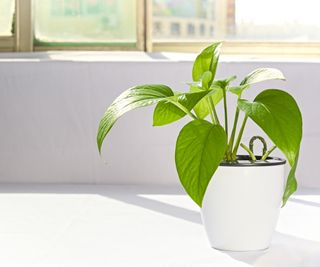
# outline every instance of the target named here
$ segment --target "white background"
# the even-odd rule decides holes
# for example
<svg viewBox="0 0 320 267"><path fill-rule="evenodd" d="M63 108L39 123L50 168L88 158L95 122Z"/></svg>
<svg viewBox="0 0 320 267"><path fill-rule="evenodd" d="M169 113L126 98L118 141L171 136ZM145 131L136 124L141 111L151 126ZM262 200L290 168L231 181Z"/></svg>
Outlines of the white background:
<svg viewBox="0 0 320 267"><path fill-rule="evenodd" d="M5 54L0 55L0 182L75 183L146 184L174 184L179 183L174 164L174 151L175 141L180 129L187 119L168 126L152 128L152 108L146 108L134 111L121 118L111 132L104 145L103 158L99 157L95 142L98 123L105 109L123 90L135 85L147 83L164 83L176 90L188 90L182 82L191 80L192 56L188 55L168 58L161 54L148 55L136 53L119 55L95 53L70 53L55 57L46 53L33 55ZM320 181L318 173L320 142L320 109L319 105L320 87L320 62L312 61L284 61L234 60L222 59L217 75L219 79L235 74L240 78L257 67L275 67L281 69L287 78L287 82L276 81L263 83L248 90L244 97L250 99L263 88L284 88L295 96L302 110L304 121L304 136L298 173L298 177L301 185L311 187L320 187ZM259 132L252 131L251 124L244 135L251 136Z"/></svg>

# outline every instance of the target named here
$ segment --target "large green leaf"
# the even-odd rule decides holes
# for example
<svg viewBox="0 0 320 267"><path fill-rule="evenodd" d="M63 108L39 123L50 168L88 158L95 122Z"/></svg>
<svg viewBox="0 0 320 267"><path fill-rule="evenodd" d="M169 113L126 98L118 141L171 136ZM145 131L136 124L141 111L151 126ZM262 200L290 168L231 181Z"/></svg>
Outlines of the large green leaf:
<svg viewBox="0 0 320 267"><path fill-rule="evenodd" d="M97 144L100 153L101 151L102 144L106 136L114 124L121 116L127 112L136 108L141 107L148 106L156 103L166 98L174 95L173 91L167 86L163 85L143 85L130 88L122 93L119 97L117 97L111 105L106 111L103 116L100 122L98 131L97 136Z"/></svg>
<svg viewBox="0 0 320 267"><path fill-rule="evenodd" d="M282 206L284 206L289 198L297 189L297 181L295 175L296 170L298 162L299 156L299 152L298 150L295 161L288 175L286 185L285 191L283 195L283 202Z"/></svg>
<svg viewBox="0 0 320 267"><path fill-rule="evenodd" d="M199 81L204 73L209 70L212 74L211 81L213 80L215 76L219 58L220 53L221 43L215 43L205 48L197 57L193 65L192 75L193 79L193 81Z"/></svg>
<svg viewBox="0 0 320 267"><path fill-rule="evenodd" d="M219 165L223 159L227 146L227 137L223 128L219 125L214 125L204 120L194 120L184 126L179 135L176 143L175 158L177 171L181 182L186 191L193 200L201 207L203 198L208 184Z"/></svg>
<svg viewBox="0 0 320 267"><path fill-rule="evenodd" d="M178 107L167 100L163 101L159 102L156 106L154 110L153 117L153 126L161 126L169 124L178 120L182 118L187 114L179 108Z"/></svg>
<svg viewBox="0 0 320 267"><path fill-rule="evenodd" d="M212 79L213 76L211 71L208 71L204 72L201 78L201 86L204 90L208 90L210 86Z"/></svg>
<svg viewBox="0 0 320 267"><path fill-rule="evenodd" d="M220 88L215 87L209 95L205 97L196 104L193 109L198 117L198 118L203 119L208 116L209 113L211 108L210 107L208 104L208 98L211 97L214 104L215 105L216 105L222 100L223 96L223 90ZM199 92L204 91L200 88L195 86L191 86L190 89L191 92Z"/></svg>
<svg viewBox="0 0 320 267"><path fill-rule="evenodd" d="M298 105L292 96L286 92L276 89L269 89L260 93L254 100L254 102L250 102L242 99L238 101L238 107L243 111L254 121L258 124L280 150L284 153L287 158L289 163L292 168L289 174L283 199L283 204L285 204L291 194L296 191L297 185L295 175L295 170L297 165L298 157L302 135L302 117Z"/></svg>
<svg viewBox="0 0 320 267"><path fill-rule="evenodd" d="M229 91L239 96L240 94L241 96L242 92L250 87L250 85L261 82L269 80L285 80L285 78L283 74L280 70L273 68L258 68L247 75L242 81L239 86L231 87Z"/></svg>
<svg viewBox="0 0 320 267"><path fill-rule="evenodd" d="M159 102L156 107L154 111L153 118L153 126L160 126L168 124L178 120L182 118L186 115L186 112L181 109L178 105L182 105L186 110L191 111L194 106L205 96L212 91L198 91L200 92L186 93L178 94L174 96L166 98L165 100Z"/></svg>

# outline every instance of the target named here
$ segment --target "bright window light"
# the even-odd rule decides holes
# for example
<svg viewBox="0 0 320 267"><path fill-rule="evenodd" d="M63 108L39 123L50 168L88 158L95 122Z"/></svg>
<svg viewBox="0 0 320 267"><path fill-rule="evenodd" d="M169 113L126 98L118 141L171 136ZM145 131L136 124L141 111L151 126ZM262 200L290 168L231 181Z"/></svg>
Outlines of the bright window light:
<svg viewBox="0 0 320 267"><path fill-rule="evenodd" d="M179 0L153 0L153 37L155 41L176 41L191 40L193 41L214 39L242 41L282 41L293 42L320 41L320 21L319 16L320 4L319 0L274 0Z"/></svg>
<svg viewBox="0 0 320 267"><path fill-rule="evenodd" d="M15 4L14 6L15 1L13 0L0 0L0 36L11 36L13 33L13 22L14 12Z"/></svg>
<svg viewBox="0 0 320 267"><path fill-rule="evenodd" d="M235 23L237 31L234 37L237 39L256 40L304 41L320 41L320 21L319 17L320 1L316 0L306 0L302 1L298 0L271 0L263 1L241 0L236 0L235 11L236 9Z"/></svg>
<svg viewBox="0 0 320 267"><path fill-rule="evenodd" d="M38 41L46 42L75 43L132 43L136 42L136 0L35 0L35 36Z"/></svg>

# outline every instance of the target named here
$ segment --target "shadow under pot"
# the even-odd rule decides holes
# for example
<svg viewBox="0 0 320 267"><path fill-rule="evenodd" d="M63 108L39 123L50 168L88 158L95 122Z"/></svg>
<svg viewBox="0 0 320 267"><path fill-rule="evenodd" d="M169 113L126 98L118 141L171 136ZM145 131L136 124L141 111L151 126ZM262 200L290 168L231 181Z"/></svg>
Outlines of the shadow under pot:
<svg viewBox="0 0 320 267"><path fill-rule="evenodd" d="M270 157L263 161L257 155L257 161L253 162L249 156L238 156L236 162L222 162L209 183L202 204L201 214L203 223L210 243L213 248L230 251L250 251L263 250L268 248L278 220L285 184L285 160L278 158Z"/></svg>

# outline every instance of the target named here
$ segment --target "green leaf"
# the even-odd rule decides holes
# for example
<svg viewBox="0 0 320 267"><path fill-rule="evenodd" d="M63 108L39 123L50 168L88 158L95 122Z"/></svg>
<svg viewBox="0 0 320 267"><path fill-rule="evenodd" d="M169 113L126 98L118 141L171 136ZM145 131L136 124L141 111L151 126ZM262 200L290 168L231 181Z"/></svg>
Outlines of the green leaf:
<svg viewBox="0 0 320 267"><path fill-rule="evenodd" d="M212 75L209 85L215 76L218 62L220 53L221 43L215 43L205 48L197 57L194 63L192 73L193 81L199 81L204 73L207 71L211 71Z"/></svg>
<svg viewBox="0 0 320 267"><path fill-rule="evenodd" d="M285 80L285 78L283 74L280 70L273 68L258 68L247 75L242 81L239 86L237 86L229 88L230 92L239 96L241 96L242 92L247 89L253 84L269 80Z"/></svg>
<svg viewBox="0 0 320 267"><path fill-rule="evenodd" d="M288 175L285 191L283 195L283 200L282 207L285 206L286 203L289 198L297 189L297 181L295 175L296 170L298 162L299 155L299 151L298 150L295 161Z"/></svg>
<svg viewBox="0 0 320 267"><path fill-rule="evenodd" d="M204 120L194 120L184 126L179 135L176 143L175 158L177 171L181 182L186 191L193 200L201 207L203 198L208 184L219 165L223 159L227 146L227 137L223 128L219 125L214 125Z"/></svg>
<svg viewBox="0 0 320 267"><path fill-rule="evenodd" d="M190 112L194 106L205 96L211 91L198 91L200 92L185 93L166 98L165 100L159 102L156 107L154 111L153 118L153 126L162 126L173 122L183 118L187 113L177 106L177 103L180 104Z"/></svg>
<svg viewBox="0 0 320 267"><path fill-rule="evenodd" d="M299 150L302 137L302 117L298 105L292 96L286 92L276 89L269 89L262 92L255 98L254 102L250 102L242 99L238 101L238 107L243 111L255 122L257 123L273 142L285 155L289 163L292 168L289 174L283 198L283 203L284 205L292 193L296 190L297 186L295 175L295 170L297 166Z"/></svg>
<svg viewBox="0 0 320 267"><path fill-rule="evenodd" d="M115 123L123 114L136 108L147 106L154 104L166 98L174 95L173 91L167 86L163 85L143 85L130 88L122 93L119 97L117 97L111 105L106 111L103 116L100 122L97 135L97 143L100 154L102 145L102 144L106 136L112 127Z"/></svg>
<svg viewBox="0 0 320 267"><path fill-rule="evenodd" d="M233 75L234 76L231 76L225 79L224 82L227 84L225 85L229 85L229 83L237 79L237 76Z"/></svg>
<svg viewBox="0 0 320 267"><path fill-rule="evenodd" d="M248 74L240 84L241 85L251 85L260 82L270 80L277 80L277 79L281 80L285 80L285 78L283 74L280 70L273 68L259 68L255 70Z"/></svg>
<svg viewBox="0 0 320 267"><path fill-rule="evenodd" d="M178 120L182 118L187 114L175 105L165 100L166 101L162 101L157 104L154 110L153 117L153 126L161 126L169 124Z"/></svg>
<svg viewBox="0 0 320 267"><path fill-rule="evenodd" d="M208 116L208 115L210 111L210 107L207 100L210 96L212 98L214 105L217 105L223 98L223 92L221 88L219 88L215 87L209 95L205 97L196 104L193 108L198 118L203 119ZM195 86L191 86L190 89L191 92L197 92L204 91L200 88Z"/></svg>
<svg viewBox="0 0 320 267"><path fill-rule="evenodd" d="M204 98L195 105L193 109L198 118L203 119L208 116L208 115L210 111L206 98ZM199 92L204 91L201 88L193 86L191 86L190 89L191 92Z"/></svg>
<svg viewBox="0 0 320 267"><path fill-rule="evenodd" d="M231 76L223 80L217 80L213 81L210 88L217 88L215 87L222 88L227 88L229 86L230 82L234 81L237 77L235 76Z"/></svg>
<svg viewBox="0 0 320 267"><path fill-rule="evenodd" d="M238 96L241 96L242 92L248 88L250 86L244 85L240 86L242 85L238 86L236 86L228 88L228 91Z"/></svg>
<svg viewBox="0 0 320 267"><path fill-rule="evenodd" d="M201 83L202 87L204 90L208 90L210 86L210 82L212 81L212 73L211 71L208 71L204 72L201 78Z"/></svg>
<svg viewBox="0 0 320 267"><path fill-rule="evenodd" d="M201 100L194 108L194 110L199 119L203 119L209 115L211 107L208 104L208 98L211 97L213 102L215 106L223 99L223 89L221 88L225 88L228 87L229 83L235 79L236 79L236 76L232 76L222 80L220 80L212 81L210 88L212 91L212 93L206 97ZM203 89L203 80L200 81L202 81L199 85L199 83L195 83L191 84L190 91L192 92L196 92L201 91L206 89L204 87Z"/></svg>

